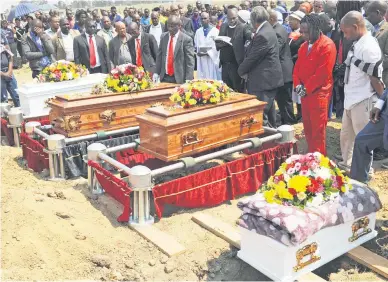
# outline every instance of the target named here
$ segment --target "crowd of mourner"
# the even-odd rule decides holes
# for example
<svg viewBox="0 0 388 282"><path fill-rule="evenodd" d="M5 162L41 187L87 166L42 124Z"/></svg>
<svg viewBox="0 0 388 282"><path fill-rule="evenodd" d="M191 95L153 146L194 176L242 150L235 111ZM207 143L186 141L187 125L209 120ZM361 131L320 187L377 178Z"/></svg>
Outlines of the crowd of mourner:
<svg viewBox="0 0 388 282"><path fill-rule="evenodd" d="M196 4L163 6L147 9L127 7L120 16L115 6L109 10L99 9L78 9L75 13L69 7L61 17L58 11L51 10L48 15L39 11L11 21L3 20L1 24L1 102L7 102L9 93L16 107L20 104L16 91L17 83L13 70L28 62L34 79L49 63L60 60L72 61L86 66L90 73L107 73L116 66L129 63L144 67L151 75L155 82L168 82L181 84L192 79L196 70L196 78L221 80L236 91L256 95L259 100L267 102L264 112L263 124L274 128L282 124L294 124L302 121L309 152L318 151L326 155L326 125L333 115L343 120L340 138L341 154L337 156L340 167L349 173L352 178L367 182L373 174L371 166L373 159L385 159L388 155L388 133L385 129L387 115L385 86L388 82L388 10L387 1L294 1L294 6L289 9L283 1L244 1L238 5L203 5L199 0Z"/></svg>

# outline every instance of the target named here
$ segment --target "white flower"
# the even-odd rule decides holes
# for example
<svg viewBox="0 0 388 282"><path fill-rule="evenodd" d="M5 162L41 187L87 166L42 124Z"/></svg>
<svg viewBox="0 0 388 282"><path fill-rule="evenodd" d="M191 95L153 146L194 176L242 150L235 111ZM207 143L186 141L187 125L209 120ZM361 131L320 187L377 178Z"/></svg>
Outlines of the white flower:
<svg viewBox="0 0 388 282"><path fill-rule="evenodd" d="M73 74L70 72L67 73L67 77L69 80L73 79Z"/></svg>
<svg viewBox="0 0 388 282"><path fill-rule="evenodd" d="M324 201L323 196L321 193L317 193L315 197L314 196L312 202L307 202L306 206L309 207L317 207L321 205L322 205L323 201Z"/></svg>
<svg viewBox="0 0 388 282"><path fill-rule="evenodd" d="M320 152L314 152L313 155L318 162L321 158L322 156L322 154Z"/></svg>
<svg viewBox="0 0 388 282"><path fill-rule="evenodd" d="M299 192L297 195L298 199L300 200L304 200L306 198L306 194L303 192Z"/></svg>
<svg viewBox="0 0 388 282"><path fill-rule="evenodd" d="M291 179L289 175L288 174L284 174L283 177L285 182L288 183L289 180Z"/></svg>
<svg viewBox="0 0 388 282"><path fill-rule="evenodd" d="M295 169L295 171L299 171L301 167L301 164L298 162L297 162L294 167Z"/></svg>
<svg viewBox="0 0 388 282"><path fill-rule="evenodd" d="M330 169L323 167L321 167L315 171L315 175L316 177L320 177L325 180L328 179L332 178L331 177Z"/></svg>

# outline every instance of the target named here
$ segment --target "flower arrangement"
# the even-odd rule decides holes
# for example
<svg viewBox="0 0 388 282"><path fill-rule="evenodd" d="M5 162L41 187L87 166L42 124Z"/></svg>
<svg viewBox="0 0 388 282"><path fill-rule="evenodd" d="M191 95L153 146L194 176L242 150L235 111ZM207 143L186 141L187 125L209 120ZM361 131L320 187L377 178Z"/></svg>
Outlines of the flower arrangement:
<svg viewBox="0 0 388 282"><path fill-rule="evenodd" d="M285 205L291 205L296 206L302 209L306 207L317 207L325 202L336 198L339 194L348 192L352 188L348 177L344 176L335 163L328 158L317 152L304 155L294 155L287 159L262 188L264 196L267 202Z"/></svg>
<svg viewBox="0 0 388 282"><path fill-rule="evenodd" d="M111 70L110 75L106 78L105 83L106 87L110 90L114 92L134 92L151 88L152 86L152 80L150 77L149 73L145 71L143 67L139 67L131 64L124 64L117 67Z"/></svg>
<svg viewBox="0 0 388 282"><path fill-rule="evenodd" d="M58 82L72 80L88 75L88 71L86 67L82 65L78 65L72 62L67 61L63 60L58 61L53 63L43 69L40 73L37 78L39 82Z"/></svg>
<svg viewBox="0 0 388 282"><path fill-rule="evenodd" d="M186 83L176 88L170 97L171 101L185 108L189 108L197 105L216 104L220 102L229 97L232 91L226 84L221 81L213 80L193 80Z"/></svg>

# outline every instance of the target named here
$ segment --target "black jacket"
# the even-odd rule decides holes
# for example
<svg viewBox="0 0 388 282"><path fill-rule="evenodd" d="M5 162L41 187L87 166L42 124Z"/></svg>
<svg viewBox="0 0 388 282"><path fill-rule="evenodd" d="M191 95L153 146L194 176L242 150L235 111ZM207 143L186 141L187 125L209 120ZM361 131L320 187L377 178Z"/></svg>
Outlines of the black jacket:
<svg viewBox="0 0 388 282"><path fill-rule="evenodd" d="M247 49L246 56L238 69L238 73L241 77L247 74L248 78L247 86L248 92L252 93L264 91L273 90L284 85L282 70L279 57L279 50L277 36L272 26L267 22L265 22L258 32L254 36Z"/></svg>
<svg viewBox="0 0 388 282"><path fill-rule="evenodd" d="M158 51L158 48L156 40L153 35L146 33L142 32L140 36L141 36L141 42L140 40L141 50L142 56L141 56L144 69L149 72L154 73L155 73L156 69L156 59ZM136 65L137 60L136 53L136 40L133 36L128 42L129 50L131 55L132 61L132 63Z"/></svg>
<svg viewBox="0 0 388 282"><path fill-rule="evenodd" d="M86 66L90 71L90 56L88 40L85 33L84 33L74 38L73 44L74 56L74 62L77 64L81 64ZM101 37L95 34L96 48L100 59L101 69L102 73L109 73L111 69L111 64L109 58L107 47L105 40Z"/></svg>
<svg viewBox="0 0 388 282"><path fill-rule="evenodd" d="M278 39L279 49L279 53L280 63L282 68L283 78L284 83L292 82L293 63L292 61L290 47L288 44L287 39L288 41L288 36L287 32L283 26L278 23L277 22L274 26L274 28L275 32Z"/></svg>
<svg viewBox="0 0 388 282"><path fill-rule="evenodd" d="M237 26L236 24L234 35L231 41L236 60L238 65L242 63L244 59L245 49L245 45L246 41L250 41L252 33L250 28L249 25L243 24L239 22L238 22ZM228 23L225 23L221 25L220 29L219 36L227 36Z"/></svg>

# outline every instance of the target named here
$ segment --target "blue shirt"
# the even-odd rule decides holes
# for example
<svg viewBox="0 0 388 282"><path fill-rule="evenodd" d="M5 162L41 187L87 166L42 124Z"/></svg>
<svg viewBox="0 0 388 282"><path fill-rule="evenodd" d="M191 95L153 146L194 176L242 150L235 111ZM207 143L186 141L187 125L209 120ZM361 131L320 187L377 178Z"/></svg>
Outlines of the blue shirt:
<svg viewBox="0 0 388 282"><path fill-rule="evenodd" d="M117 21L122 21L122 17L119 15L117 13L115 17L112 16L114 15L112 15L109 17L112 23L119 22Z"/></svg>
<svg viewBox="0 0 388 282"><path fill-rule="evenodd" d="M3 34L3 36L5 36L9 44L10 44L15 42L14 35L13 31L11 29L7 28L5 29L1 28L1 30Z"/></svg>
<svg viewBox="0 0 388 282"><path fill-rule="evenodd" d="M147 18L143 17L142 17L140 21L140 24L146 26L150 25L150 17Z"/></svg>

